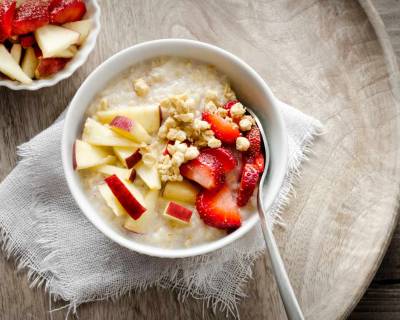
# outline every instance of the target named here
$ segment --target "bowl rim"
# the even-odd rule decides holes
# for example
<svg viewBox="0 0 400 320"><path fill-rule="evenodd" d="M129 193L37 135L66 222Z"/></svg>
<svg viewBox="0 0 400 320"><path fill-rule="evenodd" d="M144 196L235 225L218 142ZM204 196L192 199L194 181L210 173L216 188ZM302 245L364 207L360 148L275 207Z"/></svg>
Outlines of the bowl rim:
<svg viewBox="0 0 400 320"><path fill-rule="evenodd" d="M34 91L42 88L54 86L61 81L70 77L86 62L91 52L94 50L101 27L100 17L101 15L101 10L97 0L85 0L93 6L93 14L89 17L83 19L91 19L93 22L92 28L84 44L79 49L76 55L68 63L64 69L58 72L53 77L37 80L33 80L32 84L25 84L9 79L0 79L0 87L6 87L12 90L17 90L15 91L23 90Z"/></svg>
<svg viewBox="0 0 400 320"><path fill-rule="evenodd" d="M63 130L61 148L63 168L67 183L76 203L91 223L107 237L122 246L139 253L162 258L182 258L196 256L206 254L221 248L231 243L245 235L256 225L259 220L259 214L254 214L247 219L246 223L233 232L217 240L192 247L171 249L164 248L138 242L133 239L127 239L115 232L108 232L94 215L88 214L87 210L95 212L96 210L92 205L84 206L83 202L88 200L86 196L75 183L73 178L74 172L69 162L71 154L68 143L69 132L68 128L73 116L74 110L80 108L79 99L91 82L96 80L97 74L101 72L104 68L129 52L133 50L137 50L144 47L157 47L161 45L175 45L184 44L211 51L221 56L225 59L229 59L236 64L241 65L258 83L271 101L270 109L281 132L282 144L281 164L276 169L276 182L269 187L269 194L272 196L267 198L264 206L267 211L271 209L278 195L286 174L288 158L288 145L286 129L279 107L280 101L276 99L269 87L257 72L244 61L230 52L211 44L194 40L169 38L149 41L137 44L122 50L111 56L97 67L86 79L79 88L71 101L66 114ZM115 75L106 79L111 80Z"/></svg>

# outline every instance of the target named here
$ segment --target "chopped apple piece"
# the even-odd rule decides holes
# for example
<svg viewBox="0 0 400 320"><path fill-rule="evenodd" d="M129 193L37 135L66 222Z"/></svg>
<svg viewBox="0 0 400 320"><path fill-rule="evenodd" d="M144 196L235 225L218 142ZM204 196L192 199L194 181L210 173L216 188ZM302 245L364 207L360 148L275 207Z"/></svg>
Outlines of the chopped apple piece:
<svg viewBox="0 0 400 320"><path fill-rule="evenodd" d="M119 178L126 180L129 180L131 175L131 170L115 166L111 165L103 165L96 167L96 171L97 171L106 175L109 176L116 174Z"/></svg>
<svg viewBox="0 0 400 320"><path fill-rule="evenodd" d="M125 182L116 176L118 175L113 175L106 178L105 181L110 189L121 205L130 216L135 220L139 219L142 214L146 211L144 204L143 198L138 190L132 184Z"/></svg>
<svg viewBox="0 0 400 320"><path fill-rule="evenodd" d="M150 143L151 141L151 137L139 122L132 120L124 116L117 116L112 120L110 124L110 128L117 133L129 139L131 139L137 142L141 142Z"/></svg>
<svg viewBox="0 0 400 320"><path fill-rule="evenodd" d="M115 157L110 155L107 151L100 147L93 146L85 142L80 140L76 140L73 147L73 164L74 170L78 170L85 169L96 166L110 163L115 161Z"/></svg>
<svg viewBox="0 0 400 320"><path fill-rule="evenodd" d="M170 201L167 205L165 210L164 211L163 216L172 220L178 222L185 224L191 223L190 222L190 220L192 215L192 211L177 203Z"/></svg>
<svg viewBox="0 0 400 320"><path fill-rule="evenodd" d="M17 64L19 64L21 59L22 53L22 46L19 44L16 43L12 45L10 52L11 55Z"/></svg>
<svg viewBox="0 0 400 320"><path fill-rule="evenodd" d="M25 73L25 74L31 78L33 78L35 74L35 70L36 70L38 64L38 60L32 47L28 47L30 48L27 48L21 65L22 69Z"/></svg>
<svg viewBox="0 0 400 320"><path fill-rule="evenodd" d="M86 39L90 31L92 26L92 22L91 19L87 19L83 20L66 23L62 25L63 27L74 31L79 33L80 35L79 39L77 44L81 46Z"/></svg>
<svg viewBox="0 0 400 320"><path fill-rule="evenodd" d="M172 200L186 202L186 203L195 204L196 198L198 192L198 188L188 181L184 180L182 181L169 181L165 186L163 194L164 198Z"/></svg>
<svg viewBox="0 0 400 320"><path fill-rule="evenodd" d="M131 140L122 137L114 132L109 128L105 126L90 118L88 118L85 123L82 137L84 141L94 145L107 146L122 146L137 147L138 145Z"/></svg>
<svg viewBox="0 0 400 320"><path fill-rule="evenodd" d="M107 184L102 184L98 186L98 188L100 193L103 198L108 206L111 208L115 215L119 217L126 216L127 214L125 210L114 195L110 188L109 188Z"/></svg>
<svg viewBox="0 0 400 320"><path fill-rule="evenodd" d="M137 233L144 234L152 231L154 227L157 216L156 208L158 200L159 194L159 190L150 190L145 197L145 203L147 210L139 219L135 220L129 217L128 216L123 226L128 230Z"/></svg>
<svg viewBox="0 0 400 320"><path fill-rule="evenodd" d="M53 57L64 58L70 58L74 57L78 50L76 46L74 45L73 45L68 48L54 54Z"/></svg>
<svg viewBox="0 0 400 320"><path fill-rule="evenodd" d="M80 35L79 33L59 26L53 25L46 25L39 28L35 31L35 37L42 52L44 58L54 57L55 54L64 50L68 48L72 45L78 43Z"/></svg>
<svg viewBox="0 0 400 320"><path fill-rule="evenodd" d="M150 167L146 165L143 161L140 161L135 167L136 172L139 177L141 178L150 189L161 189L161 182L157 167L158 166L152 166Z"/></svg>
<svg viewBox="0 0 400 320"><path fill-rule="evenodd" d="M17 80L24 84L28 84L32 83L32 79L29 78L23 71L19 65L13 58L9 52L7 50L3 44L0 44L0 72L1 72L7 76L14 80Z"/></svg>
<svg viewBox="0 0 400 320"><path fill-rule="evenodd" d="M141 160L142 156L137 147L113 147L113 150L116 155L119 159L123 165L129 169L133 167L135 164Z"/></svg>
<svg viewBox="0 0 400 320"><path fill-rule="evenodd" d="M142 106L130 107L101 111L97 112L98 119L103 123L109 123L117 116L124 116L130 119L135 120L140 123L149 134L157 132L160 126L161 116L160 109L158 105L148 105L146 106Z"/></svg>

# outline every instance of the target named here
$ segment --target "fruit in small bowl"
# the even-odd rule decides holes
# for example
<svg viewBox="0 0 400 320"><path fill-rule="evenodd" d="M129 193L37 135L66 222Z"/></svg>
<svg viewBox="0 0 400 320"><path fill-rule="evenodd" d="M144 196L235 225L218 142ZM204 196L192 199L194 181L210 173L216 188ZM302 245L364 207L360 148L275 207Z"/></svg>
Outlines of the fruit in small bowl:
<svg viewBox="0 0 400 320"><path fill-rule="evenodd" d="M51 86L68 77L85 62L89 54L93 50L100 27L100 10L95 0L25 0L21 1L11 0L3 0L0 5L0 85L16 90L34 90L44 87Z"/></svg>

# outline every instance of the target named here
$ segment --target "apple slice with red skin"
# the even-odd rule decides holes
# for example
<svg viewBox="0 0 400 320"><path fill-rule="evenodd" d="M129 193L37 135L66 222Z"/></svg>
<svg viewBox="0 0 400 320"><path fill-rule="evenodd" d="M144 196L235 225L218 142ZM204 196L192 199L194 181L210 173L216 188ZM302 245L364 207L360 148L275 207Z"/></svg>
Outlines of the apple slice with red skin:
<svg viewBox="0 0 400 320"><path fill-rule="evenodd" d="M151 137L139 122L135 121L124 116L117 116L110 122L110 128L119 134L125 137L133 140L137 142L141 142L150 143L151 141Z"/></svg>
<svg viewBox="0 0 400 320"><path fill-rule="evenodd" d="M123 165L127 167L129 169L131 168L137 163L141 160L142 156L137 147L113 147L113 150Z"/></svg>
<svg viewBox="0 0 400 320"><path fill-rule="evenodd" d="M147 210L135 197L129 190L125 185L115 174L111 176L106 178L105 181L111 190L114 195L118 200L122 206L131 217L135 220L139 219L142 214Z"/></svg>
<svg viewBox="0 0 400 320"><path fill-rule="evenodd" d="M189 224L192 215L192 211L179 204L175 202L171 201L172 202L168 202L168 203L165 210L164 211L163 216L175 221L186 224Z"/></svg>

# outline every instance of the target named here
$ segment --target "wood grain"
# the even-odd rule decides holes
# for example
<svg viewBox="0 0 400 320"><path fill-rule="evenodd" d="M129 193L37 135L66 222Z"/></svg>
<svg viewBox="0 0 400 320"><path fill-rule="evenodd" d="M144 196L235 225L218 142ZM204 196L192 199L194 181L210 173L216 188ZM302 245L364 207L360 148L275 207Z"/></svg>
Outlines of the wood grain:
<svg viewBox="0 0 400 320"><path fill-rule="evenodd" d="M374 275L383 257L397 218L399 169L399 111L394 97L383 50L365 13L356 1L336 0L329 1L301 0L246 2L236 0L212 1L136 1L120 0L117 5L109 0L101 2L103 27L95 52L81 69L69 79L54 87L34 92L15 92L0 88L0 179L4 178L16 163L15 147L52 123L63 110L82 81L94 67L119 50L136 43L157 38L176 37L192 38L216 44L238 55L254 67L268 83L279 98L316 117L326 124L327 134L320 138L303 169L302 177L296 185L297 194L284 214L287 225L286 229L278 229L275 233L295 289L308 319L336 319L346 317L361 297ZM166 319L223 319L225 314L211 312L198 300L188 299L183 303L178 303L176 294L162 289L150 289L139 295L125 296L118 300L85 304L79 310L80 319L158 319L161 315ZM13 262L0 259L0 319L50 319L48 296L40 290L30 290L23 273L16 274ZM260 259L254 267L254 277L248 284L248 297L242 301L239 310L242 319L285 319L284 312L270 271ZM352 317L360 319L366 314L362 304ZM364 301L375 301L374 283ZM64 312L53 312L53 319L64 319ZM383 302L376 310L375 315L386 308ZM57 302L52 307L61 307L63 303ZM394 320L398 310L391 311Z"/></svg>

